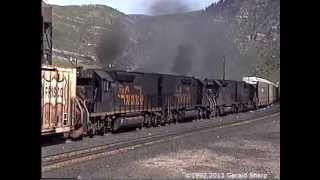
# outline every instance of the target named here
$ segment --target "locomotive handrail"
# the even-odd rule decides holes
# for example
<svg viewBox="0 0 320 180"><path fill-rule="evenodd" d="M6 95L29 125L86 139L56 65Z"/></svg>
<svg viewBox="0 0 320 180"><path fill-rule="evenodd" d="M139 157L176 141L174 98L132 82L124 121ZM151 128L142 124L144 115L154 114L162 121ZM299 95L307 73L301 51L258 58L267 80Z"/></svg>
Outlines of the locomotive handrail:
<svg viewBox="0 0 320 180"><path fill-rule="evenodd" d="M213 98L213 103L215 109L217 105L217 104L215 96Z"/></svg>
<svg viewBox="0 0 320 180"><path fill-rule="evenodd" d="M75 98L75 101L79 108L81 113L80 112L81 120L83 120L83 110L79 102L79 99L77 98Z"/></svg>
<svg viewBox="0 0 320 180"><path fill-rule="evenodd" d="M89 113L89 112L86 106L86 100L83 101L84 108L87 114L86 117L87 126L88 125L90 124Z"/></svg>
<svg viewBox="0 0 320 180"><path fill-rule="evenodd" d="M89 116L89 112L87 108L85 102L87 101L80 99L82 98L76 97L75 99L78 106L81 112L81 119L83 123L85 121L87 126L88 125L90 124ZM84 110L86 114L85 117L87 118L84 118Z"/></svg>
<svg viewBox="0 0 320 180"><path fill-rule="evenodd" d="M211 105L212 103L211 98L209 94L206 94L206 97L209 103L209 106L211 110Z"/></svg>

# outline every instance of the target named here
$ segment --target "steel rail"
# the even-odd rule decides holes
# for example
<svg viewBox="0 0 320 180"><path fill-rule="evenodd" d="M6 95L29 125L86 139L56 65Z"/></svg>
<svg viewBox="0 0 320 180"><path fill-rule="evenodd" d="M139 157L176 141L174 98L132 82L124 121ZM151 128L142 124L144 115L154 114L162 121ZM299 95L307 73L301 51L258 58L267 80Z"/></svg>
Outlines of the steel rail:
<svg viewBox="0 0 320 180"><path fill-rule="evenodd" d="M281 112L277 111L270 114L261 117L253 118L246 118L242 120L234 120L220 124L199 126L185 130L163 134L157 135L138 138L129 140L125 140L107 144L75 150L54 155L49 155L42 158L42 171L45 171L61 167L75 163L86 161L108 155L126 151L140 147L144 145L148 145L161 142L167 141L171 139L175 139L206 131L211 131L218 128L224 128L232 126L237 126L269 118L277 115Z"/></svg>

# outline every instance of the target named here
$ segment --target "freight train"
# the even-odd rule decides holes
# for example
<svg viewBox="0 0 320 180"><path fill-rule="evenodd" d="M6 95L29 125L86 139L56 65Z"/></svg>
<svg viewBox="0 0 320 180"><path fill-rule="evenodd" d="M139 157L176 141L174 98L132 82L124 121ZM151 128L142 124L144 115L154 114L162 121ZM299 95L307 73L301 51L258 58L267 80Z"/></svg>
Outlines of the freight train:
<svg viewBox="0 0 320 180"><path fill-rule="evenodd" d="M121 70L99 69L84 70L73 68L66 68L56 67L50 63L43 63L42 70L42 99L41 103L42 111L41 118L42 128L41 130L42 136L53 135L65 135L66 137L77 138L87 135L91 137L95 135L102 135L108 131L117 132L122 129L133 128L149 127L162 125L197 119L207 119L212 117L225 115L229 113L237 113L255 109L273 104L279 99L278 85L262 79L249 77L243 79L243 81L238 81L211 79L200 79L188 76L153 73L119 71ZM51 56L51 18L47 18L43 16L44 23L43 32L43 55L44 59L50 60Z"/></svg>
<svg viewBox="0 0 320 180"><path fill-rule="evenodd" d="M173 123L197 119L207 119L212 117L225 115L231 113L237 113L255 109L275 103L278 99L278 89L276 84L259 79L256 81L239 81L208 79L201 80L194 77L154 73L134 72L130 72L115 70L91 69L93 70L81 70L77 72L76 86L73 85L67 86L74 89L64 89L70 92L76 92L75 96L70 94L68 97L73 97L69 100L75 103L69 103L70 111L67 115L71 121L64 123L69 125L68 131L64 133L73 138L77 138L86 135L91 137L95 135L102 135L108 131L117 132L122 129L158 126ZM60 125L63 125L65 117L61 116L61 121ZM55 119L53 124L59 125Z"/></svg>

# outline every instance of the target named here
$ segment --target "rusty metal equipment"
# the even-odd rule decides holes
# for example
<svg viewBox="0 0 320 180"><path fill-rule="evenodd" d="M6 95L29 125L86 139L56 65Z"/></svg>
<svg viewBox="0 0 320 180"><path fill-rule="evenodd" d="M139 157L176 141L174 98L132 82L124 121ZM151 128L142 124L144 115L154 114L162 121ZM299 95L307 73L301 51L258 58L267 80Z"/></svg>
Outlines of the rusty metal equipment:
<svg viewBox="0 0 320 180"><path fill-rule="evenodd" d="M52 65L52 7L49 6L43 3L42 6L42 17L41 15L42 23L42 29L41 40L42 38L41 48L42 60L42 64L48 65Z"/></svg>
<svg viewBox="0 0 320 180"><path fill-rule="evenodd" d="M41 134L46 135L65 134L63 135L74 137L82 135L86 128L83 124L88 124L88 112L82 100L76 97L76 82L77 70L75 67L69 68L56 67L52 62L52 8L44 3L42 3L42 16L41 53L42 57L41 78L41 129Z"/></svg>

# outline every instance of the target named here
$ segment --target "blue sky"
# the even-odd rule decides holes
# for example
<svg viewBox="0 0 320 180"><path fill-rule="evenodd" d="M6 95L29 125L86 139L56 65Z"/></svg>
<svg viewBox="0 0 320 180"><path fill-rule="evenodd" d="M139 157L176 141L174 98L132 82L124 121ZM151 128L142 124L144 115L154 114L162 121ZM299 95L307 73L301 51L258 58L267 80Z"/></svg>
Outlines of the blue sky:
<svg viewBox="0 0 320 180"><path fill-rule="evenodd" d="M127 14L148 14L148 7L153 3L156 1L162 1L160 0L45 0L46 2L50 4L63 5L72 5L93 4L103 4L109 6L110 6L118 10ZM217 1L219 0L179 0L181 1L189 6L192 10L196 10L203 9L212 3ZM171 0L174 1L178 1L176 0Z"/></svg>

